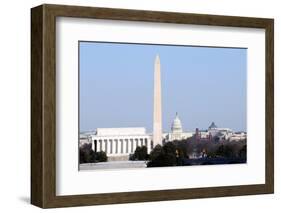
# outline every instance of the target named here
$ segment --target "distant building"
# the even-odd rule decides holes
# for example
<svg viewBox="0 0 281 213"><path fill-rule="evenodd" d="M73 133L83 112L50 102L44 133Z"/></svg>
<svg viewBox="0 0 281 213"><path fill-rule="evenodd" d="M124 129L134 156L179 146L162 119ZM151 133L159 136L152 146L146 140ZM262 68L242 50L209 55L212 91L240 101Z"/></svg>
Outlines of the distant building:
<svg viewBox="0 0 281 213"><path fill-rule="evenodd" d="M212 122L208 129L208 131L211 135L213 137L217 137L221 140L227 140L232 136L233 132L234 131L229 128L219 128L216 126L214 122Z"/></svg>
<svg viewBox="0 0 281 213"><path fill-rule="evenodd" d="M246 132L234 132L232 129L228 128L219 128L213 121L207 130L200 130L197 128L195 132L195 136L197 140L210 140L214 139L218 141L237 141L246 139L247 135Z"/></svg>
<svg viewBox="0 0 281 213"><path fill-rule="evenodd" d="M194 148L192 152L189 156L189 159L195 159L202 158L206 158L207 156L206 150L204 149L200 152L198 152L196 148L195 149Z"/></svg>
<svg viewBox="0 0 281 213"><path fill-rule="evenodd" d="M247 136L247 133L245 132L236 132L234 133L233 133L229 140L231 141L235 141L246 140Z"/></svg>
<svg viewBox="0 0 281 213"><path fill-rule="evenodd" d="M86 133L82 133L80 134L79 143L79 147L81 147L85 145L91 144L91 140L90 133L88 133L84 132Z"/></svg>
<svg viewBox="0 0 281 213"><path fill-rule="evenodd" d="M92 149L96 152L102 151L106 152L108 157L123 157L127 158L129 155L134 153L136 147L141 146L146 146L150 153L152 146L151 140L151 136L147 134L145 128L141 127L135 128L97 128L95 132L89 133L86 135L88 136L82 135L82 142L80 138L80 144L86 143L87 139L89 143L92 143Z"/></svg>
<svg viewBox="0 0 281 213"><path fill-rule="evenodd" d="M165 141L168 141L183 140L191 137L195 134L192 132L183 132L182 123L181 125L181 120L179 118L178 113L176 113L176 116L172 123L171 128L171 132L163 135L163 139L164 137Z"/></svg>
<svg viewBox="0 0 281 213"><path fill-rule="evenodd" d="M196 127L195 132L194 136L195 134L195 139L198 141L206 140L211 141L212 139L212 134L207 130L200 130L197 128Z"/></svg>

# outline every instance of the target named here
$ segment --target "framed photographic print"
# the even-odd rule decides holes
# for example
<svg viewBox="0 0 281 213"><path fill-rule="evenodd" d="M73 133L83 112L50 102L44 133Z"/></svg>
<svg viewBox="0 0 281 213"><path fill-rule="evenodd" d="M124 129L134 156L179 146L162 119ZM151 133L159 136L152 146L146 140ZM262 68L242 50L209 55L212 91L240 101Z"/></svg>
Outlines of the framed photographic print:
<svg viewBox="0 0 281 213"><path fill-rule="evenodd" d="M42 5L31 9L31 114L31 203L42 208L139 202L274 193L274 66L273 19L192 14L58 5Z"/></svg>

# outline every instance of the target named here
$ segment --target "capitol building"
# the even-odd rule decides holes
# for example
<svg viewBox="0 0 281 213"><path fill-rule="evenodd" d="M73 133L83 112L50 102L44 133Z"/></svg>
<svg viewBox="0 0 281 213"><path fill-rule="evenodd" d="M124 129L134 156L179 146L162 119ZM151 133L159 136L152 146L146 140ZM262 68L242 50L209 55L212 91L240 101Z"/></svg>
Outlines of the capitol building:
<svg viewBox="0 0 281 213"><path fill-rule="evenodd" d="M162 112L161 89L161 70L160 59L157 54L154 64L154 90L153 113L153 133L147 133L144 127L109 128L98 128L93 131L80 133L79 147L82 147L86 144L91 144L94 151L97 152L104 151L107 155L109 160L128 160L130 155L134 153L135 149L139 146L146 146L148 153L157 145L162 145L167 142L178 140L182 140L194 137L199 141L205 140L210 141L214 139L221 140L236 141L246 139L246 132L234 132L228 128L218 128L213 121L207 130L200 130L197 128L192 132L184 131L181 121L177 112L171 126L171 131L167 133L162 131Z"/></svg>
<svg viewBox="0 0 281 213"><path fill-rule="evenodd" d="M193 136L194 132L184 132L183 130L181 121L178 115L178 113L176 113L176 116L172 123L171 128L171 132L166 134L164 132L163 136L163 139L168 142L176 140L182 140L187 139Z"/></svg>

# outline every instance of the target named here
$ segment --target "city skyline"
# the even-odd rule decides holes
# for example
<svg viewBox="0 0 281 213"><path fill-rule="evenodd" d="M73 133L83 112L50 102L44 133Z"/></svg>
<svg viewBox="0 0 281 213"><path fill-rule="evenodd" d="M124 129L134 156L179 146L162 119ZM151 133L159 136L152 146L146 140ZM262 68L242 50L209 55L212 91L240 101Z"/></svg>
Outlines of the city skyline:
<svg viewBox="0 0 281 213"><path fill-rule="evenodd" d="M179 46L153 45L109 43L80 42L80 68L80 131L88 131L103 127L145 127L148 132L152 132L153 80L154 58L158 54L161 59L162 84L163 126L163 132L169 132L174 118L177 111L182 122L184 130L207 129L213 120L219 127L229 127L236 131L246 131L246 68L247 50L235 48L222 48Z"/></svg>

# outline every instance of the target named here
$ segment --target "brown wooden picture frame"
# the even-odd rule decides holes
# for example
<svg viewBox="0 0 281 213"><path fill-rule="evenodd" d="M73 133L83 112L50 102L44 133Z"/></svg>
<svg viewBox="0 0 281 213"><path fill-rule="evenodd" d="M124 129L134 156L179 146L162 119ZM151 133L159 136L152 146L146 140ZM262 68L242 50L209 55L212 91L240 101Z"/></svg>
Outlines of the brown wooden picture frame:
<svg viewBox="0 0 281 213"><path fill-rule="evenodd" d="M185 199L259 194L274 193L274 19L257 18L194 14L163 12L134 10L87 7L56 5L42 5L31 9L31 204L44 208L75 206L108 204L142 202ZM56 17L68 17L136 21L165 23L236 27L259 28L265 29L266 39L265 43L266 45L266 74L266 104L266 117L265 121L266 127L266 135L265 139L266 145L265 154L266 158L265 179L265 184L252 185L230 186L184 189L179 189L114 193L60 196L56 196L56 39Z"/></svg>

